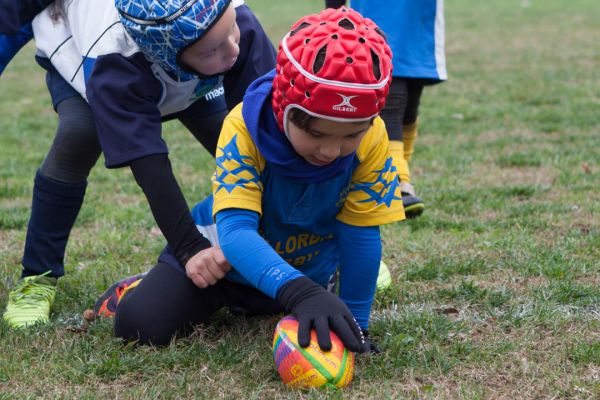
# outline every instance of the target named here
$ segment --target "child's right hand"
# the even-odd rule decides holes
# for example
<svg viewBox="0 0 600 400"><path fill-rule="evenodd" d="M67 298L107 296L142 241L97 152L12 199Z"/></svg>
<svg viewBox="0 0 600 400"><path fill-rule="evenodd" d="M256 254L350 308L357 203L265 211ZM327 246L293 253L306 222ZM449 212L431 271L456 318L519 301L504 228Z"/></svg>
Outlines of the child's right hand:
<svg viewBox="0 0 600 400"><path fill-rule="evenodd" d="M362 352L365 345L365 340L359 326L345 303L336 295L327 291L321 286L306 277L300 277L289 282L278 292L277 301L284 306L288 312L295 316L299 323L298 328L298 342L301 347L307 347L310 343L310 332L313 327L316 331L318 344L322 351L330 351L332 347L330 335L330 330L334 331L348 350L355 352Z"/></svg>
<svg viewBox="0 0 600 400"><path fill-rule="evenodd" d="M219 247L209 247L199 252L189 259L185 266L187 276L200 288L206 288L211 285L214 285L218 280L222 279L231 268L222 251Z"/></svg>

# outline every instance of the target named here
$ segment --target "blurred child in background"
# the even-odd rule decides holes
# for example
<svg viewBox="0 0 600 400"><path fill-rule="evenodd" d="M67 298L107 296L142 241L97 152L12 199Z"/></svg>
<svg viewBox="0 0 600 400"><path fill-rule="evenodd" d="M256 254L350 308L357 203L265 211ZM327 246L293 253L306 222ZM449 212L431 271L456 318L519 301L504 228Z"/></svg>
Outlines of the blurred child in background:
<svg viewBox="0 0 600 400"><path fill-rule="evenodd" d="M393 56L393 79L385 109L381 113L389 135L391 152L400 177L402 196L407 218L416 217L424 211L425 204L417 195L410 179L409 162L413 153L417 133L419 105L423 87L447 80L445 57L444 0L350 0L350 6L364 16L373 20L383 31L392 50ZM326 6L336 8L346 4L346 0L325 0Z"/></svg>

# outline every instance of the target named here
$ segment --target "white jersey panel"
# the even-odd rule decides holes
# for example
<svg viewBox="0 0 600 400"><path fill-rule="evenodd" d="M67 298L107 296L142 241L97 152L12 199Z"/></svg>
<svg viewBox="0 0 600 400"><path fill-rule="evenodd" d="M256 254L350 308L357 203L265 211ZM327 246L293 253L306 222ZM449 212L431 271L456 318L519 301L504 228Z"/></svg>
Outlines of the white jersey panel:
<svg viewBox="0 0 600 400"><path fill-rule="evenodd" d="M435 40L435 57L437 70L439 79L443 80L447 79L445 50L445 29L444 6L444 0L438 0L436 9L435 30L434 36Z"/></svg>
<svg viewBox="0 0 600 400"><path fill-rule="evenodd" d="M74 0L66 4L65 17L52 18L54 5L52 4L34 18L32 24L38 55L48 58L64 79L85 98L85 85L83 69L83 63L85 58L95 59L99 56L114 53L118 53L127 57L139 51L138 47L127 34L119 21L119 17L113 1L107 0Z"/></svg>
<svg viewBox="0 0 600 400"><path fill-rule="evenodd" d="M224 76L221 76L217 84L196 79L188 81L177 81L172 78L157 64L152 64L151 67L155 76L161 83L163 90L161 98L158 104L158 108L163 116L175 113L185 109L212 90L222 82Z"/></svg>
<svg viewBox="0 0 600 400"><path fill-rule="evenodd" d="M37 50L37 55L50 59L63 78L72 85L74 89L85 97L85 88L83 76L83 72L79 66L82 60L71 34L68 26L61 21L57 22L53 21L47 8L35 17L32 24Z"/></svg>
<svg viewBox="0 0 600 400"><path fill-rule="evenodd" d="M73 0L67 3L66 18L52 19L52 4L34 19L32 24L37 48L37 54L49 59L64 79L86 100L86 85L83 65L86 60L93 62L102 55L117 54L127 57L139 52L139 48L125 30L119 19L119 15L112 0ZM178 81L174 79L157 64L153 63L151 68L155 76L160 82L163 90L160 101L157 106L163 116L184 110L201 97L215 88L222 82L223 76L218 79ZM236 7L243 4L243 0L234 0L233 3Z"/></svg>

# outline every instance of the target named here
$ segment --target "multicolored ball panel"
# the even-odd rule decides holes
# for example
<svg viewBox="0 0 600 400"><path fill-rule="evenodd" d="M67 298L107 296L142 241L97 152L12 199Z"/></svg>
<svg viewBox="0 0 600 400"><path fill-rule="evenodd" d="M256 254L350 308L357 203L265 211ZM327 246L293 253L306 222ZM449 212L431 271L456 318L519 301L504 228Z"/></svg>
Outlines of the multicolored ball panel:
<svg viewBox="0 0 600 400"><path fill-rule="evenodd" d="M335 333L331 332L332 350L324 353L318 346L315 330L311 331L311 342L307 348L300 348L297 338L298 322L293 316L286 316L276 326L273 342L273 353L276 368L284 383L290 387L303 389L330 386L341 388L346 386L352 381L354 370L354 353L347 351Z"/></svg>

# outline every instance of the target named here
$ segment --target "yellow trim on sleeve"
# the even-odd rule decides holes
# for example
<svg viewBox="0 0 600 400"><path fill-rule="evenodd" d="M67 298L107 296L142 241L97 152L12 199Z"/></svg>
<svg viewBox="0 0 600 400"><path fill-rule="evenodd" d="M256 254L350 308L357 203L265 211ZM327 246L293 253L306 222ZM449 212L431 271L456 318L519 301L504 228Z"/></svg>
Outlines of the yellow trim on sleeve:
<svg viewBox="0 0 600 400"><path fill-rule="evenodd" d="M392 159L389 149L389 142L384 122L377 116L372 126L363 139L357 150L357 154L360 164L353 173L350 191L342 208L338 214L337 219L348 224L358 226L373 226L387 224L405 219L404 209L402 203L397 171L392 163ZM367 188L363 190L354 190L362 186ZM394 187L394 193L388 192Z"/></svg>
<svg viewBox="0 0 600 400"><path fill-rule="evenodd" d="M218 142L216 154L217 166L212 178L212 187L214 200L213 205L213 217L221 210L232 208L239 208L254 211L262 215L262 196L263 186L259 178L265 166L265 160L256 147L248 131L242 116L242 104L238 104L225 118ZM229 171L236 171L235 175Z"/></svg>

